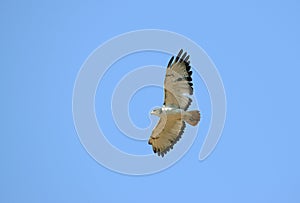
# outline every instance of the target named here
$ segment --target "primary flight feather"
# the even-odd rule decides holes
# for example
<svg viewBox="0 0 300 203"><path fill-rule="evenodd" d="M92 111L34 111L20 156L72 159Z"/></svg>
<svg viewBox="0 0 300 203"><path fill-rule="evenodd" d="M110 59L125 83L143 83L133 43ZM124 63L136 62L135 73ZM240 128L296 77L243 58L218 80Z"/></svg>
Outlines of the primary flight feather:
<svg viewBox="0 0 300 203"><path fill-rule="evenodd" d="M188 96L193 94L193 86L191 77L192 73L189 59L189 55L185 52L184 54L182 48L174 60L174 55L170 60L167 67L164 83L164 103L162 107L154 109L151 114L161 117L158 123L153 130L148 142L152 147L154 152L163 157L176 143L181 137L183 133L186 126L185 122L193 126L197 125L200 119L200 113L198 110L188 111L187 110L193 100Z"/></svg>

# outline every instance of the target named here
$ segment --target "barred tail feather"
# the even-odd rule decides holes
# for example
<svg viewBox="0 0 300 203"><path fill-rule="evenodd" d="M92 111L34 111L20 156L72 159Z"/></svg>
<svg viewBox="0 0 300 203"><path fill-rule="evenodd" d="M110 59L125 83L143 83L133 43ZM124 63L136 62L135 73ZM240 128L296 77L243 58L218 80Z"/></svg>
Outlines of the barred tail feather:
<svg viewBox="0 0 300 203"><path fill-rule="evenodd" d="M196 126L200 120L200 112L197 110L192 110L194 111L189 111L185 112L183 116L183 120L187 122L189 124L193 126Z"/></svg>

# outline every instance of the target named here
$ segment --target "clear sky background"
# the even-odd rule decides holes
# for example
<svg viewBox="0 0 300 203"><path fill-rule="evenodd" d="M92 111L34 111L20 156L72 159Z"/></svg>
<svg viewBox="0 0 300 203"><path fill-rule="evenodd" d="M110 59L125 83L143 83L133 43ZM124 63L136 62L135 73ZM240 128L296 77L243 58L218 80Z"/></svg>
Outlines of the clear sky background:
<svg viewBox="0 0 300 203"><path fill-rule="evenodd" d="M1 127L0 156L0 202L162 202L245 202L278 202L300 203L300 175L299 90L300 4L297 0L279 1L143 1L53 1L49 2L4 0L0 4L0 56ZM115 36L129 31L146 28L165 29L185 35L200 45L208 54L214 62L223 80L227 96L227 118L222 138L213 153L204 161L198 161L198 154L205 135L201 130L193 146L183 158L168 170L152 175L136 177L118 174L103 167L90 157L80 142L74 127L72 115L72 96L73 86L79 69L89 54L102 43ZM161 99L158 95L149 100L145 100L145 94L162 93L160 89L153 88L138 92L132 100L132 104L144 103L136 108L130 108L133 120L138 126L145 127L150 123L147 114L152 106L161 105ZM159 64L166 65L169 58L168 54L147 53L134 56L134 60L126 59L119 64L136 61L121 72L112 68L107 79L117 82L117 78L139 65ZM195 85L198 89L199 101L203 96L201 111L210 119L210 106L201 79L195 75ZM132 146L120 143L115 139L114 144L119 145L129 152L135 152ZM112 121L107 118L106 131L114 131ZM201 129L207 129L209 124L208 119L204 119L200 124ZM139 143L138 149L146 146L145 153L152 152L148 145ZM111 95L112 88L108 88L106 93ZM96 100L100 102L98 93Z"/></svg>

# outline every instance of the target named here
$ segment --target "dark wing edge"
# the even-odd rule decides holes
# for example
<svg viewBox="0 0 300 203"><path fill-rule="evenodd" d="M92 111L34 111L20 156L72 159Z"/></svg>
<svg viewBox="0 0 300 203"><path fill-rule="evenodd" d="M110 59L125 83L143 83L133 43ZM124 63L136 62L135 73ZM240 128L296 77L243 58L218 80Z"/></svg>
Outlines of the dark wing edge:
<svg viewBox="0 0 300 203"><path fill-rule="evenodd" d="M186 73L187 73L186 75L182 76L175 81L177 81L186 80L188 85L190 86L190 92L187 94L192 95L194 90L193 88L192 77L192 73L189 59L190 57L191 56L186 53L188 52L183 52L183 49L181 49L175 59L174 61L174 56L172 56L168 63L167 70L168 72L168 69L174 70L174 66L175 67L179 65L184 65ZM165 89L165 93L163 106L164 105L166 105L165 101L166 101L167 96L170 96L176 99L175 95L174 95L169 91ZM186 106L183 107L184 110L188 110L187 109L190 105L192 101L189 97ZM182 56L182 52L183 54Z"/></svg>
<svg viewBox="0 0 300 203"><path fill-rule="evenodd" d="M155 136L151 136L148 142L149 145L152 145L153 152L156 153L157 153L158 156L164 157L164 155L168 153L173 147L181 138L183 133L186 126L185 122L182 120L178 121L173 124L176 125L182 125L176 134L176 136L174 133L163 130L157 135ZM167 139L167 146L165 147L158 147L162 145L165 145L157 142L162 142ZM165 125L168 125L170 131L172 128L172 126L170 126L170 121ZM169 135L173 135L172 136L168 138L164 137ZM172 139L172 137L175 137L175 139ZM158 124L159 126L160 122L160 120Z"/></svg>
<svg viewBox="0 0 300 203"><path fill-rule="evenodd" d="M169 60L167 68L168 68L172 69L173 65L177 63L184 63L185 67L186 67L186 71L188 74L188 76L185 76L185 79L190 82L188 83L192 89L193 91L192 74L189 58L190 58L190 55L187 55L187 52L183 52L185 53L182 55L183 51L183 49L181 49L175 59L174 63L172 63L174 59L174 56Z"/></svg>

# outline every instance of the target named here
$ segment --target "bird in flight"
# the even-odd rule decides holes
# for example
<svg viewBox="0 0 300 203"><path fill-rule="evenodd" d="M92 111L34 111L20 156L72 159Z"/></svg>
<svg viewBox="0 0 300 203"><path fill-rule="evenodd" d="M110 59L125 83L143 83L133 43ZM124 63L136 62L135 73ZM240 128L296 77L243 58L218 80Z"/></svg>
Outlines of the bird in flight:
<svg viewBox="0 0 300 203"><path fill-rule="evenodd" d="M190 64L189 57L185 51L184 55L182 48L174 60L174 55L170 60L167 67L164 83L164 102L162 107L152 110L151 114L160 117L159 121L153 130L148 142L151 145L154 152L163 157L168 151L170 151L176 143L181 137L183 133L186 126L186 122L192 126L196 126L200 120L200 112L196 110L189 111L187 110L193 100L188 96L193 94L193 86L191 77L192 73Z"/></svg>

